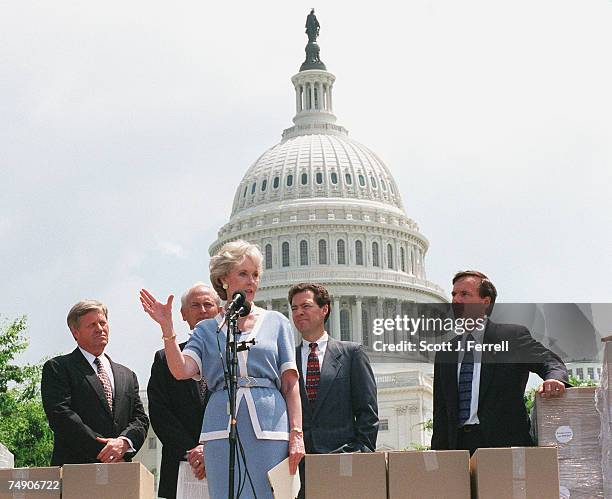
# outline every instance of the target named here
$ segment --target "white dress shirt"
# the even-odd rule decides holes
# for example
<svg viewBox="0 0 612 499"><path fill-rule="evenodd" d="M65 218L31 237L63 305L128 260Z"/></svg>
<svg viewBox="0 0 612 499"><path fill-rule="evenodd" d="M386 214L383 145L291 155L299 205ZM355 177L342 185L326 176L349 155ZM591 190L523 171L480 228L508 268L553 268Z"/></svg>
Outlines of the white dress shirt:
<svg viewBox="0 0 612 499"><path fill-rule="evenodd" d="M111 366L110 361L106 354L101 354L99 358L109 378L111 384L111 388L114 396L115 390L114 381L114 377ZM97 367L94 362L97 357L80 347L78 347L81 352L96 373L97 375Z"/></svg>
<svg viewBox="0 0 612 499"><path fill-rule="evenodd" d="M466 425L479 424L478 411L479 388L480 382L482 351L473 349L470 350L473 354L474 361L471 398L470 415L468 419L464 424ZM461 364L465 354L467 346L467 337L469 333L477 343L482 344L486 327L486 321L485 326L480 329L476 329L463 333L460 340L462 348L458 353L457 382L459 383Z"/></svg>
<svg viewBox="0 0 612 499"><path fill-rule="evenodd" d="M319 362L319 368L321 372L324 357L329 337L327 332L324 332L323 334L315 343L317 343L317 347L316 351ZM304 339L302 341L302 371L304 379L306 379L308 357L310 353L310 343L314 343Z"/></svg>

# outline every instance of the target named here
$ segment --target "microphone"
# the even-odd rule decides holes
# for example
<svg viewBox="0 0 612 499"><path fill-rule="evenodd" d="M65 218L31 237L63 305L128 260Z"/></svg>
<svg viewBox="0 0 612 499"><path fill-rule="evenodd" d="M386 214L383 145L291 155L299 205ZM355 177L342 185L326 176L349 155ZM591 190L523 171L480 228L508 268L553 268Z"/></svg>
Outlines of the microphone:
<svg viewBox="0 0 612 499"><path fill-rule="evenodd" d="M230 316L237 315L241 317L247 316L250 312L252 307L251 303L246 300L246 294L243 290L239 290L233 293L232 301L227 304L227 308L226 315Z"/></svg>

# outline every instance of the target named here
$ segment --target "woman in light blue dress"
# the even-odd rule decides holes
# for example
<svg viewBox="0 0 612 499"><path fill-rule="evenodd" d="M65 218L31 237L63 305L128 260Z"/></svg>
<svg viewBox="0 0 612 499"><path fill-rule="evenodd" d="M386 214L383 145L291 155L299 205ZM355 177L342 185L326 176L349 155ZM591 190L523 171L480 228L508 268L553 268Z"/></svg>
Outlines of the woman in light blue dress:
<svg viewBox="0 0 612 499"><path fill-rule="evenodd" d="M290 473L295 473L304 453L298 378L293 339L290 323L282 314L253 306L250 314L237 322L240 332L239 341L256 340L250 349L238 353L239 373L239 386L236 403L238 435L246 458L236 457L234 494L241 490L240 498L273 499L266 473L289 455ZM176 379L206 379L211 395L206 410L200 440L204 445L205 464L210 494L213 499L228 498L229 445L228 440L230 420L228 413L228 392L225 388L222 363L225 359L226 329L223 315L198 323L182 353L178 347L172 324L172 295L164 305L145 290L141 290L141 301L144 309L161 327L169 368ZM244 241L234 241L223 246L210 263L211 282L221 297L226 300L238 290L245 291L247 301L253 302L261 274L262 256L257 247ZM246 475L247 468L250 480Z"/></svg>

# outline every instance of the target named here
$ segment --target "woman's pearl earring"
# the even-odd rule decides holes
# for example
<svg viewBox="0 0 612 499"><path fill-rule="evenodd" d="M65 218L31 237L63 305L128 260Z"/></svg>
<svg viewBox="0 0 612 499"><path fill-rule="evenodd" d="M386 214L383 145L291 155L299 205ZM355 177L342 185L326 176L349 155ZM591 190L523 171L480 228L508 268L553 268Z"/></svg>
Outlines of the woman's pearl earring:
<svg viewBox="0 0 612 499"><path fill-rule="evenodd" d="M227 290L228 289L228 285L227 283L223 283L223 289Z"/></svg>

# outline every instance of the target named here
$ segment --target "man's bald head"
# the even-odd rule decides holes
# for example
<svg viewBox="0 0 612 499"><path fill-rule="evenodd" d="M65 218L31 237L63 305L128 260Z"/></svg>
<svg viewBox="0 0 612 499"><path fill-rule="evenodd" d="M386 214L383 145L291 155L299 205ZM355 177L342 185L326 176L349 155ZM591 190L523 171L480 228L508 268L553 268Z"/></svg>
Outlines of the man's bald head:
<svg viewBox="0 0 612 499"><path fill-rule="evenodd" d="M191 330L195 327L198 322L215 317L220 312L221 301L214 289L200 282L195 284L182 295L181 300L181 313L182 317L188 324Z"/></svg>

